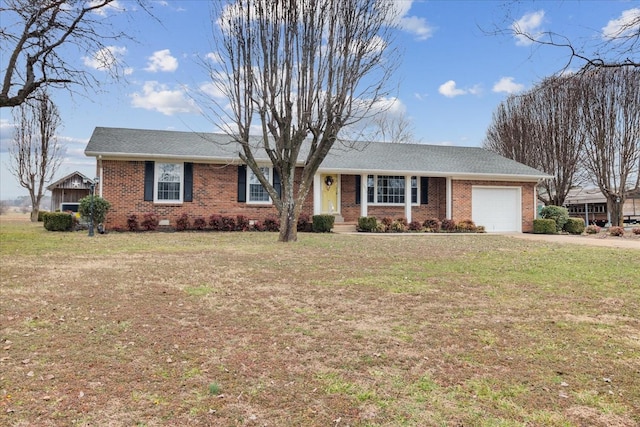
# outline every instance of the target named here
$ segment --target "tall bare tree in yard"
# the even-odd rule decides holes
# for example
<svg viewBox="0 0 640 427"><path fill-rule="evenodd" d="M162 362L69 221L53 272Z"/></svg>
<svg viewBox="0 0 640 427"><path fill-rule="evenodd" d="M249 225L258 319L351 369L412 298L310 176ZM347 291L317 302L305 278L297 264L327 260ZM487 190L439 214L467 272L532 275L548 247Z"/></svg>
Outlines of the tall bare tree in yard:
<svg viewBox="0 0 640 427"><path fill-rule="evenodd" d="M393 0L238 0L231 2L213 2L220 6L217 39L221 61L211 66L211 76L214 84L225 96L225 104L212 107L216 117L224 122L226 129L242 147L239 157L253 172L268 193L279 213L281 227L278 241L297 241L297 220L319 166L336 141L341 130L371 115L376 104L388 94L387 83L398 62L391 44L396 12ZM259 166L272 166L281 178L280 195ZM266 153L272 165L259 165L258 152ZM296 166L302 165L300 174L296 174ZM259 143L255 144L254 129Z"/></svg>
<svg viewBox="0 0 640 427"><path fill-rule="evenodd" d="M611 215L611 220L614 225L623 225L622 208L628 193L638 189L640 185L640 68L605 68L597 69L583 75L580 80L583 88L582 115L587 134L587 139L584 160L586 168L595 182L607 199L608 211Z"/></svg>
<svg viewBox="0 0 640 427"><path fill-rule="evenodd" d="M38 221L39 206L45 190L45 184L52 180L62 160L62 151L57 139L56 134L61 122L57 108L45 92L39 91L37 97L33 98L22 104L14 110L16 128L13 140L9 150L11 171L16 177L20 185L29 191L31 202L31 222Z"/></svg>
<svg viewBox="0 0 640 427"><path fill-rule="evenodd" d="M551 77L546 79L530 91L522 95L513 95L500 105L494 114L492 123L488 129L484 147L512 159L536 168L554 176L540 183L544 190L538 193L539 199L548 205L562 206L567 195L576 178L580 165L580 157L584 145L585 133L579 115L581 97L577 80L570 77Z"/></svg>
<svg viewBox="0 0 640 427"><path fill-rule="evenodd" d="M108 71L115 71L115 59L107 43L127 37L124 33L111 31L103 16L98 14L118 4L117 0L1 0L0 5L0 36L2 79L0 95L0 107L12 107L20 105L35 94L39 88L62 87L70 89L74 84L84 89L96 85L97 81L71 59L90 53L98 53L97 58ZM70 54L74 51L64 51L73 48L77 49L76 54ZM143 0L135 2L144 8Z"/></svg>

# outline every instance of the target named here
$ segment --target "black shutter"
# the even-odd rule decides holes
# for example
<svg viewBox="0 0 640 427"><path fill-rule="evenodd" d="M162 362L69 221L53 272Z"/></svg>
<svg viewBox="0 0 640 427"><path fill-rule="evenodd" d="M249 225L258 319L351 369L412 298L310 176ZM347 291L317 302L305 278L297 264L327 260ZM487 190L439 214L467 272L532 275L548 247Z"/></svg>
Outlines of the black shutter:
<svg viewBox="0 0 640 427"><path fill-rule="evenodd" d="M420 204L423 205L427 205L428 203L428 177L420 177Z"/></svg>
<svg viewBox="0 0 640 427"><path fill-rule="evenodd" d="M279 197L281 197L281 179L279 173L274 167L273 172L274 176L273 185L275 190Z"/></svg>
<svg viewBox="0 0 640 427"><path fill-rule="evenodd" d="M356 174L355 179L355 204L360 204L361 202L361 176Z"/></svg>
<svg viewBox="0 0 640 427"><path fill-rule="evenodd" d="M193 163L184 163L184 185L183 202L193 202Z"/></svg>
<svg viewBox="0 0 640 427"><path fill-rule="evenodd" d="M246 202L246 191L247 169L247 165L239 165L238 168L238 179L237 198L238 202Z"/></svg>
<svg viewBox="0 0 640 427"><path fill-rule="evenodd" d="M144 188L144 201L153 201L154 199L153 195L154 189L154 170L155 166L153 161L145 161L145 165Z"/></svg>

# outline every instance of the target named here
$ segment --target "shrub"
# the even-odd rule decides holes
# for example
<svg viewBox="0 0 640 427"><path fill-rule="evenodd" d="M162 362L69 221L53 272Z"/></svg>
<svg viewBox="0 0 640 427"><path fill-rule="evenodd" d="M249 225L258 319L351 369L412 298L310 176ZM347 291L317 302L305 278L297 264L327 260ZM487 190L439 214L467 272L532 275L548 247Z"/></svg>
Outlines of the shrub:
<svg viewBox="0 0 640 427"><path fill-rule="evenodd" d="M597 234L601 231L600 227L594 224L587 226L585 230L587 234Z"/></svg>
<svg viewBox="0 0 640 427"><path fill-rule="evenodd" d="M407 229L406 220L403 221L403 218L400 218L393 221L390 227L390 231L395 232L405 232Z"/></svg>
<svg viewBox="0 0 640 427"><path fill-rule="evenodd" d="M51 213L46 213L43 217L43 225L46 230L51 231L71 231L74 229L75 221L75 216L67 213L53 213L49 212Z"/></svg>
<svg viewBox="0 0 640 427"><path fill-rule="evenodd" d="M568 219L564 226L564 230L570 234L574 234L578 235L583 233L585 230L585 224L584 219L580 218L568 218Z"/></svg>
<svg viewBox="0 0 640 427"><path fill-rule="evenodd" d="M266 231L274 232L278 232L280 228L280 222L278 218L272 215L270 215L265 219L263 223Z"/></svg>
<svg viewBox="0 0 640 427"><path fill-rule="evenodd" d="M485 226L477 226L476 231L478 233L486 233L486 231Z"/></svg>
<svg viewBox="0 0 640 427"><path fill-rule="evenodd" d="M98 224L101 223L105 223L106 215L111 206L110 203L101 197L97 196L93 196L93 215L94 223ZM92 196L87 196L79 200L79 206L78 211L80 215L85 221L89 222L91 215Z"/></svg>
<svg viewBox="0 0 640 427"><path fill-rule="evenodd" d="M266 231L266 227L262 221L255 221L253 225L253 230L260 232L262 231Z"/></svg>
<svg viewBox="0 0 640 427"><path fill-rule="evenodd" d="M408 228L411 231L421 231L423 227L421 222L414 220L410 222Z"/></svg>
<svg viewBox="0 0 640 427"><path fill-rule="evenodd" d="M393 222L392 218L390 217L383 217L381 221L381 222L385 227L385 229L389 229L391 226Z"/></svg>
<svg viewBox="0 0 640 427"><path fill-rule="evenodd" d="M441 222L441 230L448 232L452 232L456 230L456 225L457 225L455 221L451 219L443 219Z"/></svg>
<svg viewBox="0 0 640 427"><path fill-rule="evenodd" d="M250 223L249 218L243 215L237 215L235 223L235 229L238 231L246 231L250 229Z"/></svg>
<svg viewBox="0 0 640 427"><path fill-rule="evenodd" d="M624 236L624 228L619 226L613 226L608 229L610 236L616 236L620 237Z"/></svg>
<svg viewBox="0 0 640 427"><path fill-rule="evenodd" d="M187 213L184 213L180 215L176 221L176 230L179 231L184 231L188 229L190 225L190 223L189 218Z"/></svg>
<svg viewBox="0 0 640 427"><path fill-rule="evenodd" d="M312 230L312 224L310 215L306 213L302 212L299 216L297 224L297 231L300 232L311 232Z"/></svg>
<svg viewBox="0 0 640 427"><path fill-rule="evenodd" d="M377 230L378 223L376 217L370 216L366 216L368 217L359 217L358 222L358 230L362 232L376 232Z"/></svg>
<svg viewBox="0 0 640 427"><path fill-rule="evenodd" d="M635 227L632 229L632 233L635 235L640 235L640 227Z"/></svg>
<svg viewBox="0 0 640 427"><path fill-rule="evenodd" d="M322 232L330 232L333 227L335 219L335 216L331 215L314 215L312 218L312 230L317 233Z"/></svg>
<svg viewBox="0 0 640 427"><path fill-rule="evenodd" d="M138 231L139 227L139 225L138 218L136 214L130 214L127 218L127 230L133 232Z"/></svg>
<svg viewBox="0 0 640 427"><path fill-rule="evenodd" d="M439 232L441 228L441 221L436 218L431 218L424 221L423 226L427 229L433 232Z"/></svg>
<svg viewBox="0 0 640 427"><path fill-rule="evenodd" d="M223 225L222 216L218 214L212 214L209 218L209 226L215 231L222 231L223 229Z"/></svg>
<svg viewBox="0 0 640 427"><path fill-rule="evenodd" d="M155 213L146 213L143 217L143 221L141 222L141 226L144 230L149 231L155 231L158 227L159 223L159 219Z"/></svg>
<svg viewBox="0 0 640 427"><path fill-rule="evenodd" d="M379 222L376 227L375 232L379 233L383 233L387 231L387 227L381 222Z"/></svg>
<svg viewBox="0 0 640 427"><path fill-rule="evenodd" d="M193 226L194 229L197 230L201 231L206 229L206 220L202 217L198 217L194 219Z"/></svg>
<svg viewBox="0 0 640 427"><path fill-rule="evenodd" d="M563 207L550 205L542 208L540 212L541 218L546 219L553 219L556 224L556 232L561 232L569 218L568 210Z"/></svg>
<svg viewBox="0 0 640 427"><path fill-rule="evenodd" d="M44 220L44 215L50 212L43 211L39 211L38 213L38 217L37 221L39 222L43 222Z"/></svg>
<svg viewBox="0 0 640 427"><path fill-rule="evenodd" d="M474 232L478 229L477 228L475 224L472 220L468 219L467 220L463 220L458 222L456 225L456 231L463 232Z"/></svg>
<svg viewBox="0 0 640 427"><path fill-rule="evenodd" d="M557 234L557 227L556 223L554 219L549 218L547 219L535 219L533 222L533 232L536 234Z"/></svg>
<svg viewBox="0 0 640 427"><path fill-rule="evenodd" d="M234 218L227 216L222 216L222 231L234 231L236 228L236 222Z"/></svg>

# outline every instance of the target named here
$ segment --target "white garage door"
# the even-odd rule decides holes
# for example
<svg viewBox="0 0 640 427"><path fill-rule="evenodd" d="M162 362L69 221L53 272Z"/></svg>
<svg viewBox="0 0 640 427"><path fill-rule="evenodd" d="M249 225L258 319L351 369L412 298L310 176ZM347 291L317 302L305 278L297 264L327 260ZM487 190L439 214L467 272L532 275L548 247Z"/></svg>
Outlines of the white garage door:
<svg viewBox="0 0 640 427"><path fill-rule="evenodd" d="M521 232L521 189L518 187L472 187L472 219L476 225L480 225L484 226L487 232Z"/></svg>

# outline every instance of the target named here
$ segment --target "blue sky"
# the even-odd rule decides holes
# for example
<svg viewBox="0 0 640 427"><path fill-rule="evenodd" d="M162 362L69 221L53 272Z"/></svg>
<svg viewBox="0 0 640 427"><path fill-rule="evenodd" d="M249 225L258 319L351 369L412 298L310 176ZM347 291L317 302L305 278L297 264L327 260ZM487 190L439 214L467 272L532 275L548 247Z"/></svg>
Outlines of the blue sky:
<svg viewBox="0 0 640 427"><path fill-rule="evenodd" d="M400 112L411 121L416 142L465 146L481 146L495 108L511 93L529 89L543 78L564 69L569 53L564 49L533 45L504 31L516 24L534 34L551 31L566 36L588 52L607 40L607 35L627 16L640 13L640 1L399 1L404 12L396 42L403 52L402 61L393 80L398 87L392 111ZM216 131L213 123L202 115L185 90L197 88L209 81L198 59L212 53L210 5L204 0L153 1L153 11L158 20L151 19L128 0L118 0L116 5L128 12L112 10L106 12L116 25L133 36L137 42L116 41L111 47L113 53L124 64L126 78L114 82L103 70L95 69L94 52L65 52L81 67L91 70L101 83L97 92L74 94L64 91L52 92L64 125L60 130L59 140L66 150L66 158L55 179L77 170L90 177L95 174L95 159L85 157L83 151L95 126L103 126L175 130ZM28 194L8 171L7 146L13 135L13 120L10 109L2 108L0 114L0 199L5 200Z"/></svg>

